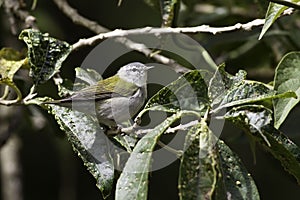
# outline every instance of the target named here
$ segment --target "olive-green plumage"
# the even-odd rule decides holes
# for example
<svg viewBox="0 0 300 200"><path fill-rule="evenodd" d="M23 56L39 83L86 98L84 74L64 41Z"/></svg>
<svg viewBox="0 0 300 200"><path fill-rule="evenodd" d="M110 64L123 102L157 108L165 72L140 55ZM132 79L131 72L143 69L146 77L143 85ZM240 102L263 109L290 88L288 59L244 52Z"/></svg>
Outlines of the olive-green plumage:
<svg viewBox="0 0 300 200"><path fill-rule="evenodd" d="M57 101L60 103L72 101L79 101L94 100L96 101L119 96L128 97L132 95L138 88L138 86L133 83L128 82L123 80L124 79L120 79L118 75L116 75L103 80L100 80L97 84L89 86L80 90L76 92L71 96L67 98L59 100Z"/></svg>
<svg viewBox="0 0 300 200"><path fill-rule="evenodd" d="M89 86L78 91L74 92L74 94L69 97L59 100L52 101L45 103L58 104L66 107L70 107L81 112L89 114L96 115L99 122L100 123L110 127L115 127L119 124L131 118L142 106L146 97L146 92L147 70L151 68L141 63L131 63L124 66L119 70L117 74L104 80L100 80L97 84Z"/></svg>

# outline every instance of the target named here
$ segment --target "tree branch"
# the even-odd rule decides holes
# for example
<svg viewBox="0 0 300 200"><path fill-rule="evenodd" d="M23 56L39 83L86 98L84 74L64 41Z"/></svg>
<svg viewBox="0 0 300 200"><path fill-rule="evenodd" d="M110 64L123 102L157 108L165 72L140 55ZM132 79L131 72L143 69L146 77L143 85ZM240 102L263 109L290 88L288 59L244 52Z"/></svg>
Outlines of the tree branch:
<svg viewBox="0 0 300 200"><path fill-rule="evenodd" d="M135 132L135 134L140 136L143 135L144 135L153 130L154 129L138 129L139 126L135 123L134 122L133 126L121 129L121 132L124 133L128 134L133 132L134 130ZM164 132L167 133L173 133L179 130L186 130L192 126L193 126L200 122L197 120L193 120L195 121L191 121L185 124L179 124L178 126L174 127L170 127Z"/></svg>
<svg viewBox="0 0 300 200"><path fill-rule="evenodd" d="M2 180L2 195L3 199L8 200L22 200L23 198L22 183L22 178L21 165L19 156L21 145L18 137L16 136L12 136L8 141L5 146L1 149L0 154L0 172Z"/></svg>
<svg viewBox="0 0 300 200"><path fill-rule="evenodd" d="M105 39L117 37L125 37L131 35L151 34L159 36L159 35L177 33L193 34L200 33L210 33L215 34L224 32L228 32L241 29L241 30L245 30L248 31L252 29L254 27L263 25L265 21L264 19L256 19L254 20L244 24L238 23L232 26L222 27L211 27L207 25L203 25L194 27L186 27L170 28L172 27L161 28L149 27L141 28L126 30L117 29L113 31L105 33L101 33L97 35L90 38L85 39L81 39L73 45L73 49L77 49L83 46L89 45L93 45L96 43Z"/></svg>
<svg viewBox="0 0 300 200"><path fill-rule="evenodd" d="M184 73L190 70L186 68L177 63L176 61L167 57L163 56L159 54L153 54L153 51L144 45L145 44L136 43L124 37L125 38L115 38L116 41L122 44L128 48L132 50L134 50L143 54L147 57L149 57L163 64L167 65L171 67L178 73ZM64 14L68 17L75 23L87 28L88 29L98 34L101 32L105 32L110 33L108 29L100 25L96 22L88 19L80 15L75 9L70 6L66 0L53 0L53 1ZM77 42L77 43L73 45L73 50L75 50L84 45L85 44L81 45L82 44ZM104 34L106 33L101 33Z"/></svg>
<svg viewBox="0 0 300 200"><path fill-rule="evenodd" d="M78 14L77 10L70 6L66 0L53 0L53 1L62 12L71 19L74 23L82 26L87 28L92 31L98 34L102 32L107 32L110 30L100 25L96 22L88 19Z"/></svg>
<svg viewBox="0 0 300 200"><path fill-rule="evenodd" d="M24 27L21 28L33 28L37 29L36 20L32 15L30 15L28 11L22 9L26 6L24 5L23 5L21 1L17 0L4 0L3 3L3 5L8 16L8 19L10 23L11 29L12 34L16 35L21 30L18 30L18 26L17 21L18 19L22 21Z"/></svg>

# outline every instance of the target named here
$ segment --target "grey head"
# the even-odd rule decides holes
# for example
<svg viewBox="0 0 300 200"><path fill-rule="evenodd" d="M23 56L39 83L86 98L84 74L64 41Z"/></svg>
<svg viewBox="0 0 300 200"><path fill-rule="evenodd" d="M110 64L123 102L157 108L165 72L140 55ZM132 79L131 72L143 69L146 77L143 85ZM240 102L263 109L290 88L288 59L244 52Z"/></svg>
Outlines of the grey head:
<svg viewBox="0 0 300 200"><path fill-rule="evenodd" d="M130 63L120 68L120 69L117 74L120 78L124 80L135 84L140 87L146 85L147 79L147 71L152 68L154 68L151 66L147 66L139 62L132 62L134 63Z"/></svg>

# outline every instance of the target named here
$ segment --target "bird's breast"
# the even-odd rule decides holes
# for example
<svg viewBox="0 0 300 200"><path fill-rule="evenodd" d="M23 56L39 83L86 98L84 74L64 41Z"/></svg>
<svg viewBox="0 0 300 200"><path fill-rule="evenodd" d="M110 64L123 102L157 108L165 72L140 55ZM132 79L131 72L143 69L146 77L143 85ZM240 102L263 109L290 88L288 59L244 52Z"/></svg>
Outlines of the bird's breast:
<svg viewBox="0 0 300 200"><path fill-rule="evenodd" d="M146 91L146 87L141 87L136 90L136 91L132 96L126 97L113 97L109 99L97 103L96 108L99 122L109 120L115 121L118 124L125 121L129 119L133 116L140 110L143 105L147 95Z"/></svg>

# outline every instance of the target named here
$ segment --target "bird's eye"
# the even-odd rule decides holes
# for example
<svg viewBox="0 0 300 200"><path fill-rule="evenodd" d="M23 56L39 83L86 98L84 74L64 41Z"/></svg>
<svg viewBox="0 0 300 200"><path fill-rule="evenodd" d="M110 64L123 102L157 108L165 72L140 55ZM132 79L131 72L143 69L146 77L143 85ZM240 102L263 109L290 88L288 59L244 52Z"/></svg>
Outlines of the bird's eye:
<svg viewBox="0 0 300 200"><path fill-rule="evenodd" d="M137 68L133 68L132 70L133 72L137 72Z"/></svg>

